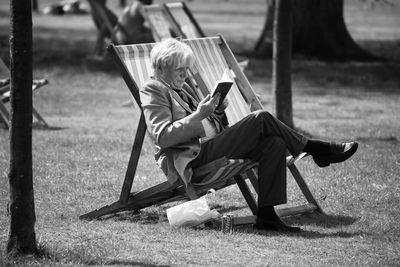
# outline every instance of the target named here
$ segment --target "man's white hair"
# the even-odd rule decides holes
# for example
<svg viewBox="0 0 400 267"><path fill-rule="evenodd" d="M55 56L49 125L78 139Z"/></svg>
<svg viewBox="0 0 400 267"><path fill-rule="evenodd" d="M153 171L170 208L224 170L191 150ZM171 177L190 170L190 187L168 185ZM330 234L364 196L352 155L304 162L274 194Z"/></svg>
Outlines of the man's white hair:
<svg viewBox="0 0 400 267"><path fill-rule="evenodd" d="M167 68L175 68L182 65L192 66L194 62L195 58L193 52L190 47L186 44L182 42L172 38L168 38L156 44L151 51L150 58L151 56L151 63L153 68L156 72L162 69Z"/></svg>

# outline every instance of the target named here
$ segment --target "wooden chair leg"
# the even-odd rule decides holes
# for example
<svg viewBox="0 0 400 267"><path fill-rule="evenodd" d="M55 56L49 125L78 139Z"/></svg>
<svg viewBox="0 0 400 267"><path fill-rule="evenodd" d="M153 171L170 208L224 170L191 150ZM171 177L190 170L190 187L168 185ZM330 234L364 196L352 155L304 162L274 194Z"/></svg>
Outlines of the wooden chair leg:
<svg viewBox="0 0 400 267"><path fill-rule="evenodd" d="M247 171L246 170L246 175L249 179L251 183L257 194L259 193L258 181L257 174L257 169L255 168L253 168L251 169Z"/></svg>
<svg viewBox="0 0 400 267"><path fill-rule="evenodd" d="M318 203L313 196L300 172L299 171L295 165L296 164L292 164L288 166L289 169L303 194L309 203L315 206L315 211L318 212L322 213L322 209L320 207Z"/></svg>
<svg viewBox="0 0 400 267"><path fill-rule="evenodd" d="M244 179L239 175L237 176L234 177L234 178L237 184L243 195L253 214L254 215L258 214L257 213L257 205L256 201L251 192Z"/></svg>
<svg viewBox="0 0 400 267"><path fill-rule="evenodd" d="M33 105L32 108L32 112L34 117L36 117L36 118L40 124L46 127L50 127L49 126L42 116L40 114Z"/></svg>
<svg viewBox="0 0 400 267"><path fill-rule="evenodd" d="M120 195L119 201L122 203L127 203L131 190L135 174L143 143L146 131L146 126L145 119L143 113L142 113L137 127L136 134L129 161L128 166Z"/></svg>

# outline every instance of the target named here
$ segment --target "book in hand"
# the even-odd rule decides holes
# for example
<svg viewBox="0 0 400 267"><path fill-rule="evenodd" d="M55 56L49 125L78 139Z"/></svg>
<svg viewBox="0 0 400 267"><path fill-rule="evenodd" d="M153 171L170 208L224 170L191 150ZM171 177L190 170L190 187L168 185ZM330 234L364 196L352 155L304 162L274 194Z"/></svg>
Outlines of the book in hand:
<svg viewBox="0 0 400 267"><path fill-rule="evenodd" d="M231 77L229 75L229 69L225 69L225 70L220 80L217 81L212 92L212 97L213 97L218 93L220 93L220 99L216 109L220 108L219 107L222 103L232 86L233 85L233 81Z"/></svg>

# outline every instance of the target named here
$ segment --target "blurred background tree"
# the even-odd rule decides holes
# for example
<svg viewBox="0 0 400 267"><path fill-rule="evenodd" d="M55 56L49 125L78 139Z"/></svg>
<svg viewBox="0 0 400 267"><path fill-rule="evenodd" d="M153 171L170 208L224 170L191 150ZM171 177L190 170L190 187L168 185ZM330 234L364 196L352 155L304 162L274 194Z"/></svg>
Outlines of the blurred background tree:
<svg viewBox="0 0 400 267"><path fill-rule="evenodd" d="M328 1L314 0L293 0L293 53L327 60L358 60L362 61L369 60L374 60L373 56L361 48L353 39L349 33L345 23L343 14L344 8L344 0L332 0ZM272 52L272 39L273 19L275 0L267 0L267 7L265 23L261 34L255 46L255 55L263 57L270 56ZM384 0L370 0L376 2Z"/></svg>

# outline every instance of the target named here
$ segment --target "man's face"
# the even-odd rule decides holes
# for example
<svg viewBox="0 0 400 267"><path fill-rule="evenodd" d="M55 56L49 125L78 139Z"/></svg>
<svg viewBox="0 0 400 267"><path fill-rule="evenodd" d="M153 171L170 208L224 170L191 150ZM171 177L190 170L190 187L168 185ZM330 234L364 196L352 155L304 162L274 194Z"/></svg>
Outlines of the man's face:
<svg viewBox="0 0 400 267"><path fill-rule="evenodd" d="M162 75L162 79L163 77L164 81L171 85L172 87L177 89L181 89L184 83L186 78L187 78L188 66L184 64L174 67L167 67L163 70Z"/></svg>

